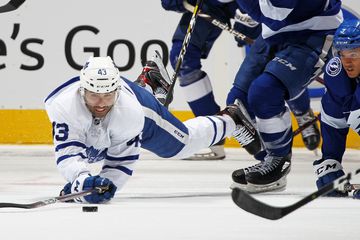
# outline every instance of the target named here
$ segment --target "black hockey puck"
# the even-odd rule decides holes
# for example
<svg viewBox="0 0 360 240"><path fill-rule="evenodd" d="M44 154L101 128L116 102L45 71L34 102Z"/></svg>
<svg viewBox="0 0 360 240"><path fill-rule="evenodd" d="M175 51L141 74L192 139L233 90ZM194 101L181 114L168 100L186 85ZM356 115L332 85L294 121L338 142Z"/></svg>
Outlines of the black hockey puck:
<svg viewBox="0 0 360 240"><path fill-rule="evenodd" d="M98 207L96 206L83 206L82 209L83 212L97 212L98 211Z"/></svg>

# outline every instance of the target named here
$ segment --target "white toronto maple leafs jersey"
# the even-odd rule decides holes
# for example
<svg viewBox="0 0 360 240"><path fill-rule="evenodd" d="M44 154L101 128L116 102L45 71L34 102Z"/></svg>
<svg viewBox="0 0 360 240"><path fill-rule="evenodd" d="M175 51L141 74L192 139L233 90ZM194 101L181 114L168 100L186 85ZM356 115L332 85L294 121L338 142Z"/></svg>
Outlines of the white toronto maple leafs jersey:
<svg viewBox="0 0 360 240"><path fill-rule="evenodd" d="M139 157L140 145L139 140L139 136L144 126L144 114L141 106L134 95L132 94L124 87L120 90L119 96L113 107L103 120L94 119L85 104L79 92L79 77L70 80L55 90L50 95L45 101L46 110L53 126L53 139L55 147L55 155L58 169L68 182L72 182L80 175L84 173L90 173L86 164L104 160L102 169L99 175L111 179L120 189L132 172L134 164ZM125 82L121 83L126 86Z"/></svg>
<svg viewBox="0 0 360 240"><path fill-rule="evenodd" d="M104 160L100 176L110 179L120 190L133 171L134 164L139 158L140 146L162 157L170 157L185 158L206 147L210 146L231 135L235 128L235 124L230 115L199 117L182 122L173 115L155 99L153 95L129 80L122 78L122 87L119 93L119 97L110 112L101 121L93 118L79 92L79 76L63 84L52 92L45 100L45 104L48 115L53 125L53 136L57 166L60 172L68 182L73 182L79 175L89 173L87 165L102 160Z"/></svg>

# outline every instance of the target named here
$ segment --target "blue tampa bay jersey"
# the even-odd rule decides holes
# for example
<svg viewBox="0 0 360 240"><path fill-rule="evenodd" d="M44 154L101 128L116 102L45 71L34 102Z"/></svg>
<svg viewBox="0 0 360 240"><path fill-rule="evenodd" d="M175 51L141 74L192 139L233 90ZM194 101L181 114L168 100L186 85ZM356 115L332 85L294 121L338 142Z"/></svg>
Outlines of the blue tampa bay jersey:
<svg viewBox="0 0 360 240"><path fill-rule="evenodd" d="M262 23L262 36L267 42L276 43L280 43L285 40L288 42L297 41L308 38L309 34L323 34L325 35L337 28L343 20L340 0L235 0L241 9L247 13L256 21Z"/></svg>
<svg viewBox="0 0 360 240"><path fill-rule="evenodd" d="M346 145L346 137L350 128L360 134L360 77L354 78L350 78L346 73L340 59L336 57L331 59L327 65L324 75L326 90L321 102L322 106L321 117L321 126L323 141L323 145L322 150L324 159L336 159L341 161Z"/></svg>

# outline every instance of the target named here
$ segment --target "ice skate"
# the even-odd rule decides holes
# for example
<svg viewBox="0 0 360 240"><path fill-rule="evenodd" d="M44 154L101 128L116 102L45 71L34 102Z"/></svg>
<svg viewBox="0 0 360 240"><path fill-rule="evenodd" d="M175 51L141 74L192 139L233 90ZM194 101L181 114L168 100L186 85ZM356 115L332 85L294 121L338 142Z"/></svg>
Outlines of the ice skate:
<svg viewBox="0 0 360 240"><path fill-rule="evenodd" d="M142 87L143 87L153 94L157 100L163 104L165 103L165 100L169 91L170 86L171 82L167 71L163 64L162 59L159 53L155 50L155 54L150 61L147 61L141 73L138 78L135 82ZM172 101L172 97L170 101Z"/></svg>
<svg viewBox="0 0 360 240"><path fill-rule="evenodd" d="M239 142L242 147L246 149L249 154L254 155L260 151L262 147L261 144L261 140L258 132L253 123L248 115L246 110L243 106L240 101L236 101L234 104L227 106L224 110L219 113L222 114L226 114L230 116L234 121L236 125L236 129L232 134L235 139Z"/></svg>
<svg viewBox="0 0 360 240"><path fill-rule="evenodd" d="M285 189L286 185L286 175L290 172L290 168L291 152L287 156L283 157L274 156L268 155L265 157L265 161L253 168L249 172L245 174L245 178L247 183L247 191L252 192L260 192L273 191L275 190L280 191Z"/></svg>
<svg viewBox="0 0 360 240"><path fill-rule="evenodd" d="M194 155L184 159L182 160L220 160L225 158L225 149L224 151L225 138L218 143L202 151L195 154Z"/></svg>
<svg viewBox="0 0 360 240"><path fill-rule="evenodd" d="M316 150L320 144L320 132L316 122L315 123L304 129L301 133L303 141L307 149L311 151ZM313 112L310 108L305 114L297 116L295 114L295 117L299 126L300 127L304 125L306 123L314 119L315 117Z"/></svg>

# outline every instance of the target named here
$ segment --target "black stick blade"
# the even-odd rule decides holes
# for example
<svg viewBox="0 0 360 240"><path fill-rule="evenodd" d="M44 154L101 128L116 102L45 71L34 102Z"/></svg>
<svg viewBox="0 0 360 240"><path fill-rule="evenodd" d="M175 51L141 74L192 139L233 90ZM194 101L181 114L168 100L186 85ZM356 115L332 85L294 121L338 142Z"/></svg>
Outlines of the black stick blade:
<svg viewBox="0 0 360 240"><path fill-rule="evenodd" d="M26 1L24 0L12 0L8 3L13 6L14 9L16 9L20 6Z"/></svg>
<svg viewBox="0 0 360 240"><path fill-rule="evenodd" d="M0 208L15 208L30 209L37 208L42 206L47 205L47 203L43 201L39 201L34 203L29 204L25 204L9 203L0 203Z"/></svg>
<svg viewBox="0 0 360 240"><path fill-rule="evenodd" d="M9 12L15 10L21 6L25 1L26 0L12 0L5 5L0 7L0 13Z"/></svg>
<svg viewBox="0 0 360 240"><path fill-rule="evenodd" d="M232 191L232 198L235 204L244 210L255 215L268 219L272 220L276 220L279 219L288 214L283 208L282 208L271 206L259 201L253 197L245 191L238 188L234 188Z"/></svg>

